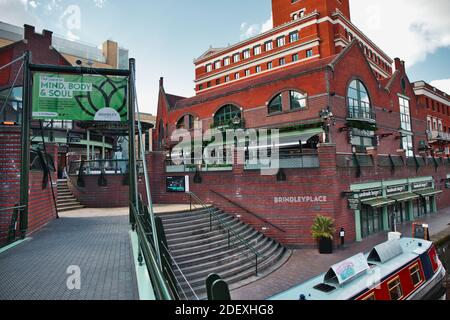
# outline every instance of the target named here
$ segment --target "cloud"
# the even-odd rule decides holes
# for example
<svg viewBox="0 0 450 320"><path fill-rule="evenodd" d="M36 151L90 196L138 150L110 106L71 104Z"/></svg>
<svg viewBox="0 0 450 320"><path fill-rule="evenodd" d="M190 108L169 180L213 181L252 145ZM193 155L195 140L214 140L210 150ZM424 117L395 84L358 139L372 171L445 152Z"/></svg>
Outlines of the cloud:
<svg viewBox="0 0 450 320"><path fill-rule="evenodd" d="M38 27L42 27L43 25L39 18L33 14L35 3L37 6L38 2L37 1L19 0L0 0L0 21L19 26L23 26L24 23L34 25Z"/></svg>
<svg viewBox="0 0 450 320"><path fill-rule="evenodd" d="M440 80L435 80L430 83L433 86L439 89L440 90L445 92L450 95L450 79L442 79Z"/></svg>
<svg viewBox="0 0 450 320"><path fill-rule="evenodd" d="M100 8L103 8L107 1L108 0L94 0L95 7L96 6Z"/></svg>
<svg viewBox="0 0 450 320"><path fill-rule="evenodd" d="M273 27L272 16L269 19L264 22L260 24L248 24L247 22L243 22L241 25L240 30L240 39L243 40L247 39L269 30Z"/></svg>
<svg viewBox="0 0 450 320"><path fill-rule="evenodd" d="M376 1L368 0L352 0L351 5L352 22L359 28L373 41L391 57L398 57L406 61L407 65L411 66L415 64L426 60L427 56L433 54L437 49L445 47L450 47L450 19L448 19L448 12L450 12L450 1L446 0L435 0L431 1L427 0L380 0Z"/></svg>

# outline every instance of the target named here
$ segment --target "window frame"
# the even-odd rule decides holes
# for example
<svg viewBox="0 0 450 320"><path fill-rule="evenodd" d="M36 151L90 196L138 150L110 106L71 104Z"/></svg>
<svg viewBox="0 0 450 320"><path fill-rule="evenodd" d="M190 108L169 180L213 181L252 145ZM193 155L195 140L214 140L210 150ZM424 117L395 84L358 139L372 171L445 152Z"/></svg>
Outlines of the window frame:
<svg viewBox="0 0 450 320"><path fill-rule="evenodd" d="M416 288L420 286L420 285L424 283L424 279L423 279L421 271L422 271L418 262L417 262L409 268L409 271L410 275L414 288ZM413 276L415 275L418 274L419 276L420 281L416 284L415 285ZM412 270L415 268L417 268L417 271L413 272Z"/></svg>
<svg viewBox="0 0 450 320"><path fill-rule="evenodd" d="M387 283L388 290L389 292L389 296L392 302L393 301L397 301L401 300L404 296L404 292L401 281L400 276L396 276L396 277ZM398 298L394 300L392 297L392 291L398 287L400 288L401 294ZM391 288L391 284L398 281L398 285L395 286Z"/></svg>

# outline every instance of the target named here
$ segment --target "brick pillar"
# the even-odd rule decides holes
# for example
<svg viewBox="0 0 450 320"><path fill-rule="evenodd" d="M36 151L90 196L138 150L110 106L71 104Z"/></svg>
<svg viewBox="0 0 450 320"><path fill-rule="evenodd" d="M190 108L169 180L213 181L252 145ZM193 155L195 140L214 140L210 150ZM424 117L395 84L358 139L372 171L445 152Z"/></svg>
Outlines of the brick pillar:
<svg viewBox="0 0 450 320"><path fill-rule="evenodd" d="M373 160L374 168L373 170L374 174L378 174L378 150L375 148L367 148L367 154L371 156Z"/></svg>
<svg viewBox="0 0 450 320"><path fill-rule="evenodd" d="M318 154L320 166L322 173L322 175L336 175L337 158L336 151L336 145L334 144L320 144L318 147Z"/></svg>
<svg viewBox="0 0 450 320"><path fill-rule="evenodd" d="M146 154L147 167L151 192L152 199L154 203L161 203L160 198L165 189L165 170L166 172L165 163L165 152L151 152Z"/></svg>

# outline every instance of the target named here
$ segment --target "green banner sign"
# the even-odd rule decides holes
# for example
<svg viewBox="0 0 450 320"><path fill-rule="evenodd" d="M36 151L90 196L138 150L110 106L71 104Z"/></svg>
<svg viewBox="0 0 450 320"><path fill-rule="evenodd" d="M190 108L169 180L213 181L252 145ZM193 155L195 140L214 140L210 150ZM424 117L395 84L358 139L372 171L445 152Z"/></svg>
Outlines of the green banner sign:
<svg viewBox="0 0 450 320"><path fill-rule="evenodd" d="M33 79L33 94L32 92L33 115L33 119L58 120L93 121L124 122L128 120L127 94L128 86L128 79L125 77L112 77L85 75L74 75L39 73L35 73Z"/></svg>

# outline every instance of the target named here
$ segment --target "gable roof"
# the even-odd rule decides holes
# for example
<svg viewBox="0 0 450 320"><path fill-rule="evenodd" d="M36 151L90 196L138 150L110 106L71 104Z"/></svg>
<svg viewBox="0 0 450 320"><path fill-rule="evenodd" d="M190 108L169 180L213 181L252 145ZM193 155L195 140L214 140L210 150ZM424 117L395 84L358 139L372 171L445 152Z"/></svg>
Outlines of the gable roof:
<svg viewBox="0 0 450 320"><path fill-rule="evenodd" d="M223 48L213 48L211 47L199 57L196 59L194 59L194 63L195 62L202 60L223 50L225 49Z"/></svg>

